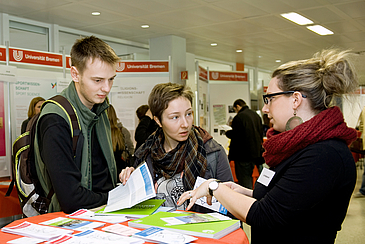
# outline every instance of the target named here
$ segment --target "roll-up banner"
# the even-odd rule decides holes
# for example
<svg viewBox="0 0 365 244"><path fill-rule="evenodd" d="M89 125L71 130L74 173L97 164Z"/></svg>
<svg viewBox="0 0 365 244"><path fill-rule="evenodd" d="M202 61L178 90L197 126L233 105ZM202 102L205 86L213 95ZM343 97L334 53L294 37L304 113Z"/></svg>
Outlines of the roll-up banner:
<svg viewBox="0 0 365 244"><path fill-rule="evenodd" d="M127 61L119 63L117 69L117 76L115 79L110 95L110 101L116 111L117 115L123 126L127 128L131 134L132 140L135 144L134 137L134 133L139 121L136 115L136 111L139 106L146 104L148 104L148 97L152 89L156 84L169 82L169 61Z"/></svg>

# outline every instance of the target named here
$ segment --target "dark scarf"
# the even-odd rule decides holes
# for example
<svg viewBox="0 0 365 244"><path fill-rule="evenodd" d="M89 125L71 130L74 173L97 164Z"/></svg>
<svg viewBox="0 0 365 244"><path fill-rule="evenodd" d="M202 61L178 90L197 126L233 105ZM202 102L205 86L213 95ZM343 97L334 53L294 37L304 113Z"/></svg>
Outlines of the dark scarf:
<svg viewBox="0 0 365 244"><path fill-rule="evenodd" d="M179 143L176 148L166 153L163 148L164 140L165 140L162 128L158 128L146 141L136 153L138 159L138 163L144 162L149 155L150 155L153 162L154 174L157 174L157 179L163 176L168 179L177 173L184 170L184 182L185 190L192 190L194 186L197 176L204 177L205 172L207 167L206 152L203 144L208 140L212 138L205 130L199 127L193 126L190 132L187 140Z"/></svg>
<svg viewBox="0 0 365 244"><path fill-rule="evenodd" d="M263 145L265 151L263 155L268 166L273 167L277 165L298 151L317 142L333 138L344 140L348 146L356 139L357 135L356 130L348 127L344 121L342 113L338 107L331 107L321 112L308 121L298 126L291 130L280 133L276 131L272 128L267 131L267 140Z"/></svg>

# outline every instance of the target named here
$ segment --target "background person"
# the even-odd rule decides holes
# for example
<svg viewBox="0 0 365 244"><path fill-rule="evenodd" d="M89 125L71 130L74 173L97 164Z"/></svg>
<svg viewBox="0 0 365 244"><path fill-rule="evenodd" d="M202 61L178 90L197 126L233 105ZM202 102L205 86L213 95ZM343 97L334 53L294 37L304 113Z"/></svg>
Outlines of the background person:
<svg viewBox="0 0 365 244"><path fill-rule="evenodd" d="M35 163L38 176L46 197L52 188L54 192L49 208L49 212L62 211L66 213L71 213L82 208L91 209L106 204L108 197L108 192L116 186L117 180L117 171L113 151L109 120L106 111L109 105L106 98L109 93L116 75L116 64L120 60L111 47L99 38L92 36L76 40L71 50L71 59L72 65L70 70L72 81L68 87L60 93L68 99L76 111L80 124L81 131L78 141L75 158L73 152L71 130L63 110L56 105L50 103L45 105L42 110L37 125L37 129L35 137Z"/></svg>
<svg viewBox="0 0 365 244"><path fill-rule="evenodd" d="M361 112L359 117L358 122L359 128L358 128L361 132L361 136L363 144L363 146L362 150L365 150L365 132L364 128L365 118L365 107L364 107ZM365 168L364 166L364 170L362 178L362 183L360 188L359 191L354 194L354 197L358 198L362 198L365 197Z"/></svg>
<svg viewBox="0 0 365 244"><path fill-rule="evenodd" d="M136 111L137 116L139 120L139 123L136 129L135 134L136 146L136 150L141 146L152 133L155 132L158 127L158 126L153 117L148 105L141 105Z"/></svg>
<svg viewBox="0 0 365 244"><path fill-rule="evenodd" d="M233 108L237 115L233 118L231 126L233 130L226 131L226 136L231 139L229 147L229 153L228 157L230 161L234 161L236 175L239 185L252 189L253 183L252 175L255 164L259 165L263 162L262 157L263 128L261 119L259 115L248 107L244 100L238 99L233 103ZM261 171L261 166L259 170Z"/></svg>
<svg viewBox="0 0 365 244"><path fill-rule="evenodd" d="M159 127L135 153L136 159L136 165L146 161L149 168L155 184L157 194L161 194L167 201L166 205L176 207L176 202L180 196L184 191L193 189L198 176L208 179L212 177L225 181L233 180L227 156L222 146L215 141L206 131L199 127L193 126L193 115L192 104L193 94L189 87L171 83L157 84L150 93L148 101L150 109ZM130 167L123 170L120 175L120 180L125 184L134 168ZM196 206L196 211L205 211Z"/></svg>
<svg viewBox="0 0 365 244"><path fill-rule="evenodd" d="M108 114L108 118L110 123L111 131L111 136L114 154L115 162L116 160L117 172L119 173L125 168L128 166L126 162L127 158L123 158L122 154L126 149L124 137L121 130L119 129L118 125L118 121L116 113L114 107L110 104L107 110Z"/></svg>
<svg viewBox="0 0 365 244"><path fill-rule="evenodd" d="M356 178L356 166L348 145L356 139L356 130L347 127L339 108L330 106L333 97L354 91L358 86L356 75L349 60L349 53L335 50L325 50L310 59L290 62L281 66L274 71L268 87L267 94L263 96L265 104L262 111L267 114L273 126L267 133L267 141L263 144L265 149L264 158L271 170L264 170L257 182L253 191L231 182L219 184L213 179L209 180L194 191L184 193L179 200L179 205L192 196L188 210L200 196L208 196L208 202L211 198L209 189L219 202L238 218L251 226L251 237L252 243L334 243L337 234L346 215L350 198L355 186Z"/></svg>
<svg viewBox="0 0 365 244"><path fill-rule="evenodd" d="M21 134L23 134L26 130L27 125L31 118L35 115L39 113L40 113L42 104L45 100L44 98L40 97L36 97L32 99L29 105L28 114L28 119L27 119L22 122L21 129Z"/></svg>

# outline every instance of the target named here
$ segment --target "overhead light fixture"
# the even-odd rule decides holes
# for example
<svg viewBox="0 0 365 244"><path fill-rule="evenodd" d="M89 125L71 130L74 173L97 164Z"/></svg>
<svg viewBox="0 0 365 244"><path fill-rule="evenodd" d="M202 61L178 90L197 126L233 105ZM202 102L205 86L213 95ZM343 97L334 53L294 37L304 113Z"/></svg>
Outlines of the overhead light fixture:
<svg viewBox="0 0 365 244"><path fill-rule="evenodd" d="M215 43L212 43L209 45L213 46L217 46L219 44Z"/></svg>
<svg viewBox="0 0 365 244"><path fill-rule="evenodd" d="M241 49L237 49L236 52L238 53L242 53L244 51Z"/></svg>
<svg viewBox="0 0 365 244"><path fill-rule="evenodd" d="M92 12L92 15L94 16L98 16L102 13L98 12Z"/></svg>
<svg viewBox="0 0 365 244"><path fill-rule="evenodd" d="M307 26L308 29L320 35L331 35L335 33L330 30L320 25L314 25L312 26Z"/></svg>
<svg viewBox="0 0 365 244"><path fill-rule="evenodd" d="M303 16L294 12L290 12L290 13L281 14L281 16L299 25L304 25L313 24L313 21L309 20L311 19L306 18Z"/></svg>
<svg viewBox="0 0 365 244"><path fill-rule="evenodd" d="M149 28L150 26L146 24L142 25L141 24L141 28Z"/></svg>
<svg viewBox="0 0 365 244"><path fill-rule="evenodd" d="M278 59L279 60L277 60L274 62L280 63L282 61Z"/></svg>

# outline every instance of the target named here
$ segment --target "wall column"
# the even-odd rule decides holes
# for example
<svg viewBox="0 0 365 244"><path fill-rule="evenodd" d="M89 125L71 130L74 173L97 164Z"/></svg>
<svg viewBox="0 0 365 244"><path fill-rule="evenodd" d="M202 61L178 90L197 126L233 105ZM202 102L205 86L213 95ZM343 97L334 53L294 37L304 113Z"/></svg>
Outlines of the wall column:
<svg viewBox="0 0 365 244"><path fill-rule="evenodd" d="M149 49L150 60L168 60L170 55L172 64L170 72L172 72L172 79L170 82L182 84L185 84L185 81L181 81L180 76L181 71L186 71L186 40L180 37L172 35L167 36L152 38L149 40L149 44L150 50Z"/></svg>

